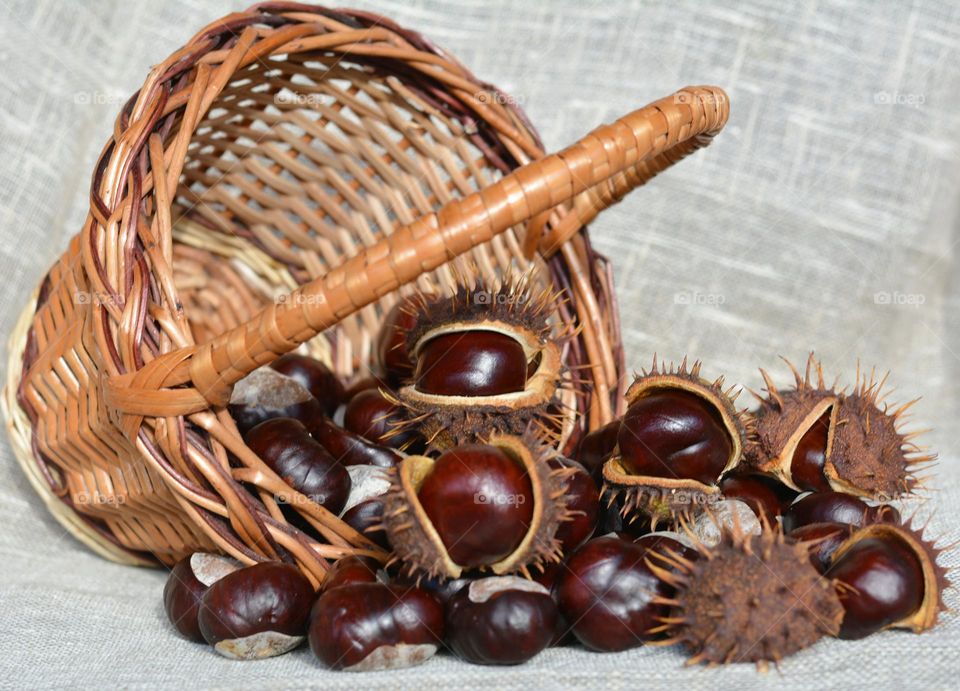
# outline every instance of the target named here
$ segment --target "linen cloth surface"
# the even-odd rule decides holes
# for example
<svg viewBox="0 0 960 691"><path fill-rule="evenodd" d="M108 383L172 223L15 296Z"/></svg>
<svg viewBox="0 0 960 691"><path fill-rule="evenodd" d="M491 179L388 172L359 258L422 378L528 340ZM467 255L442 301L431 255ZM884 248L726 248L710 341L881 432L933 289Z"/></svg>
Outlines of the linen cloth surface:
<svg viewBox="0 0 960 691"><path fill-rule="evenodd" d="M909 501L904 510L930 520L929 532L950 543L960 539L960 446L955 433L960 404L960 204L960 6L950 2L682 2L357 0L354 4L419 30L518 100L554 151L597 126L688 84L715 84L727 89L732 102L730 122L712 146L674 167L600 217L590 228L596 246L614 261L629 370L646 366L654 352L667 359L703 358L705 372L760 390L759 365L786 386L791 380L779 354L801 363L813 348L829 374L850 385L857 362L891 371L896 400L923 396L914 413L915 426L935 428L925 439L942 454L925 501ZM893 631L857 642L824 641L762 676L749 664L719 670L683 669L679 650L646 648L606 656L572 648L550 650L517 669L482 668L440 656L420 668L359 676L326 672L306 650L260 663L231 663L172 634L161 607L164 572L115 565L91 554L48 517L23 476L5 440L0 446L0 617L0 687L249 688L488 688L803 689L958 688L960 624L953 614L923 636ZM91 171L123 101L140 86L151 65L165 58L205 24L244 5L224 2L100 0L88 3L0 0L0 276L0 323L8 334L28 295L84 221ZM954 551L942 563L958 566Z"/></svg>

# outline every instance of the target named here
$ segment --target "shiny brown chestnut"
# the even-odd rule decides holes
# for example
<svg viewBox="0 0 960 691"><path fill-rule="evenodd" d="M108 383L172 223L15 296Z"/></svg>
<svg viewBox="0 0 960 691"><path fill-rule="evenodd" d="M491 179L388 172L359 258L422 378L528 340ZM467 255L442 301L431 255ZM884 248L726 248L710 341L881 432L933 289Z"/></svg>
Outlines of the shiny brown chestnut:
<svg viewBox="0 0 960 691"><path fill-rule="evenodd" d="M663 389L644 396L631 405L623 419L618 435L618 443L624 468L632 474L659 477L690 479L706 484L713 484L728 465L732 449L731 438L714 406L698 395L688 391Z"/></svg>
<svg viewBox="0 0 960 691"><path fill-rule="evenodd" d="M581 440L574 458L584 466L598 484L602 484L602 471L603 465L616 448L621 421L617 419L585 435Z"/></svg>
<svg viewBox="0 0 960 691"><path fill-rule="evenodd" d="M198 617L199 628L205 640L221 655L235 659L256 659L283 654L301 643L306 632L308 615L315 596L313 588L305 576L292 565L276 562L265 562L234 571L211 585L202 597Z"/></svg>
<svg viewBox="0 0 960 691"><path fill-rule="evenodd" d="M783 515L784 529L788 532L802 526L814 523L835 522L859 527L869 524L882 522L891 523L900 523L900 514L895 507L887 505L872 506L855 496L839 492L829 491L808 494L790 505Z"/></svg>
<svg viewBox="0 0 960 691"><path fill-rule="evenodd" d="M855 528L848 524L824 522L826 523L812 523L798 527L788 533L789 537L799 542L808 543L811 564L816 568L819 573L825 574L829 571L833 555L839 546L851 535Z"/></svg>
<svg viewBox="0 0 960 691"><path fill-rule="evenodd" d="M340 463L347 466L354 465L372 465L385 468L395 467L401 462L402 456L393 449L373 443L354 433L337 426L327 418L323 418L315 423L310 430L313 437Z"/></svg>
<svg viewBox="0 0 960 691"><path fill-rule="evenodd" d="M245 433L257 425L269 419L284 417L297 419L309 428L317 420L322 417L323 411L320 402L297 380L268 367L261 367L239 381L234 387L228 407L230 413L241 433Z"/></svg>
<svg viewBox="0 0 960 691"><path fill-rule="evenodd" d="M558 609L548 590L540 584L513 576L480 579L459 590L447 603L445 615L445 642L457 656L466 661L475 664L515 665L528 661L550 645L557 628Z"/></svg>
<svg viewBox="0 0 960 691"><path fill-rule="evenodd" d="M344 399L344 387L338 377L322 362L314 358L298 354L287 354L273 362L270 367L279 372L294 379L303 386L316 398L327 415L332 415Z"/></svg>
<svg viewBox="0 0 960 691"><path fill-rule="evenodd" d="M355 530L364 535L376 544L389 552L390 545L382 525L383 515L383 504L378 498L366 500L357 504L342 514L341 519Z"/></svg>
<svg viewBox="0 0 960 691"><path fill-rule="evenodd" d="M824 472L826 460L831 412L829 408L803 435L797 445L790 463L790 472L792 480L800 489L818 492L824 492L832 490Z"/></svg>
<svg viewBox="0 0 960 691"><path fill-rule="evenodd" d="M834 581L844 612L839 638L859 639L878 631L890 628L904 628L919 633L933 627L945 607L942 595L945 588L949 587L946 570L937 563L940 551L911 526L886 523L875 523L857 529L834 551L828 574Z"/></svg>
<svg viewBox="0 0 960 691"><path fill-rule="evenodd" d="M758 517L764 517L770 525L776 524L777 517L781 516L797 495L796 491L779 482L776 478L761 473L733 473L726 476L719 484L720 490L724 497L730 499L738 499L744 502L752 508Z"/></svg>
<svg viewBox="0 0 960 691"><path fill-rule="evenodd" d="M656 599L672 597L673 589L656 576L646 562L650 552L642 546L613 537L600 537L589 541L567 559L566 569L554 588L561 614L569 621L578 640L588 648L599 651L620 651L636 647L657 637L652 631L661 624L660 618L666 616L669 608Z"/></svg>
<svg viewBox="0 0 960 691"><path fill-rule="evenodd" d="M378 574L382 567L380 562L370 557L353 555L349 555L338 559L327 573L321 587L324 592L336 588L357 583L379 583Z"/></svg>
<svg viewBox="0 0 960 691"><path fill-rule="evenodd" d="M400 408L385 396L380 390L371 388L360 391L350 399L345 408L343 426L346 430L354 433L375 444L395 448L403 448L413 442L416 435L410 425L401 425L404 419Z"/></svg>
<svg viewBox="0 0 960 691"><path fill-rule="evenodd" d="M170 572L163 591L164 608L170 622L181 635L195 642L204 642L198 621L200 601L209 586L224 576L240 567L239 563L229 558L214 554L202 553L195 553L178 562Z"/></svg>
<svg viewBox="0 0 960 691"><path fill-rule="evenodd" d="M550 466L558 468L567 468L573 471L565 480L564 491L571 516L569 520L560 523L555 533L564 553L572 552L585 542L594 534L600 515L600 495L594 482L585 468L580 464L572 460L559 456L550 460Z"/></svg>
<svg viewBox="0 0 960 691"><path fill-rule="evenodd" d="M432 657L441 644L444 630L443 608L439 601L425 590L418 588L394 588L385 584L359 583L327 590L317 600L312 611L309 632L310 647L318 659L330 668L351 671L367 671L400 668L419 664Z"/></svg>
<svg viewBox="0 0 960 691"><path fill-rule="evenodd" d="M534 501L531 481L524 467L500 449L493 446L476 444L451 449L440 456L420 487L417 497L454 563L467 568L492 564L506 557L518 547L528 532L533 516Z"/></svg>
<svg viewBox="0 0 960 691"><path fill-rule="evenodd" d="M418 348L414 381L417 389L423 393L448 396L490 396L523 391L527 378L527 358L522 344L515 338L495 331L477 330L466 330L434 336Z"/></svg>
<svg viewBox="0 0 960 691"><path fill-rule="evenodd" d="M407 334L416 325L416 307L419 301L417 297L410 296L402 299L395 304L387 314L378 335L376 345L376 362L390 385L395 387L406 381L413 375L414 363L407 348Z"/></svg>
<svg viewBox="0 0 960 691"><path fill-rule="evenodd" d="M326 449L312 437L302 423L292 418L274 418L259 424L245 435L245 440L250 449L255 453L291 487L335 514L339 514L348 499L351 487L350 476L344 466L338 463Z"/></svg>

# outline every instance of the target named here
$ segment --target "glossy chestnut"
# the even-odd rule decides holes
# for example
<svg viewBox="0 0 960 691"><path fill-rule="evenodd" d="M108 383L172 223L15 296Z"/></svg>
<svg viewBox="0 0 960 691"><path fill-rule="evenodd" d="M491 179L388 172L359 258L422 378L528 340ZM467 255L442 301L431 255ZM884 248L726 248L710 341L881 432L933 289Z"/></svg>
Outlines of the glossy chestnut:
<svg viewBox="0 0 960 691"><path fill-rule="evenodd" d="M400 427L404 417L398 406L389 400L377 389L366 389L359 392L348 401L344 413L343 428L381 446L396 448L402 448L411 442L415 436L409 426Z"/></svg>
<svg viewBox="0 0 960 691"><path fill-rule="evenodd" d="M852 533L854 527L847 524L826 522L828 523L812 523L798 527L788 533L789 537L800 542L809 543L809 551L811 564L822 574L827 574L830 568L834 552Z"/></svg>
<svg viewBox="0 0 960 691"><path fill-rule="evenodd" d="M269 419L284 417L297 419L309 428L323 413L320 403L303 385L293 378L267 367L261 367L239 381L234 387L228 407L230 413L241 433L245 433L257 425Z"/></svg>
<svg viewBox="0 0 960 691"><path fill-rule="evenodd" d="M172 569L165 585L163 595L165 611L170 622L181 635L193 641L205 642L199 627L198 616L201 598L211 584L240 567L239 563L231 559L219 555L203 553L196 553L179 561Z"/></svg>
<svg viewBox="0 0 960 691"><path fill-rule="evenodd" d="M234 571L211 585L202 597L198 617L199 628L205 640L221 655L235 659L257 659L282 654L299 645L306 633L307 619L315 594L310 582L292 565L276 562L265 562Z"/></svg>
<svg viewBox="0 0 960 691"><path fill-rule="evenodd" d="M647 564L648 550L642 546L614 537L601 537L589 541L567 559L565 570L556 585L555 592L561 613L572 625L573 632L581 643L592 650L603 651L620 651L635 647L656 637L652 630L661 624L659 618L667 615L667 607L654 601L657 596L668 598L672 596L673 589L657 577Z"/></svg>
<svg viewBox="0 0 960 691"><path fill-rule="evenodd" d="M352 671L368 671L406 667L421 663L433 655L441 644L444 630L443 608L439 601L425 590L418 588L394 588L385 584L359 583L327 590L317 600L312 611L309 632L310 647L318 659L330 668Z"/></svg>
<svg viewBox="0 0 960 691"><path fill-rule="evenodd" d="M387 314L378 334L376 345L376 358L378 366L392 386L396 387L410 378L413 374L414 364L406 345L407 334L416 325L416 298L407 297L397 302Z"/></svg>
<svg viewBox="0 0 960 691"><path fill-rule="evenodd" d="M495 331L469 330L436 335L419 347L414 379L417 389L423 393L448 396L490 396L522 391L526 385L527 373L527 358L522 344L513 337Z"/></svg>
<svg viewBox="0 0 960 691"><path fill-rule="evenodd" d="M358 583L379 583L378 574L382 567L378 561L370 557L351 555L337 560L327 573L321 587L324 592L336 588Z"/></svg>
<svg viewBox="0 0 960 691"><path fill-rule="evenodd" d="M585 468L575 461L561 457L556 457L549 462L552 467L568 468L573 471L565 480L565 494L567 501L567 508L571 513L570 520L561 522L556 532L556 538L560 541L562 552L569 553L576 549L592 536L597 526L600 515L600 495L594 482Z"/></svg>
<svg viewBox="0 0 960 691"><path fill-rule="evenodd" d="M650 559L658 566L674 571L678 571L677 562L695 562L700 556L700 552L682 541L676 536L663 533L651 533L634 539L633 542L647 550Z"/></svg>
<svg viewBox="0 0 960 691"><path fill-rule="evenodd" d="M325 448L312 437L302 423L292 418L274 418L259 424L246 434L245 440L250 449L255 453L291 487L335 514L339 514L346 502L351 488L350 476L344 466L338 463Z"/></svg>
<svg viewBox="0 0 960 691"><path fill-rule="evenodd" d="M860 639L910 617L922 607L924 596L924 575L922 565L913 553L896 540L875 537L860 540L846 551L836 553L829 570L830 577L841 584L837 591L845 612L839 636L844 639Z"/></svg>
<svg viewBox="0 0 960 691"><path fill-rule="evenodd" d="M831 491L808 494L790 505L783 515L784 530L788 532L807 524L828 522L841 523L858 527L877 522L900 523L900 512L890 505L872 506L855 496L838 492Z"/></svg>
<svg viewBox="0 0 960 691"><path fill-rule="evenodd" d="M790 471L793 481L800 489L819 492L829 491L831 488L824 473L831 413L829 408L803 435L797 445L790 463Z"/></svg>
<svg viewBox="0 0 960 691"><path fill-rule="evenodd" d="M533 487L524 467L497 447L477 444L457 447L442 454L424 480L417 494L423 509L446 548L451 559L460 566L468 568L492 564L511 554L520 544L529 529L533 515Z"/></svg>
<svg viewBox="0 0 960 691"><path fill-rule="evenodd" d="M387 468L394 467L400 463L402 456L393 449L373 443L354 433L339 427L327 418L323 418L315 423L310 430L313 437L340 463L347 466L354 465L371 465Z"/></svg>
<svg viewBox="0 0 960 691"><path fill-rule="evenodd" d="M294 379L303 386L316 398L327 415L332 415L344 399L344 387L338 377L322 362L314 358L298 354L286 354L269 365L275 370Z"/></svg>
<svg viewBox="0 0 960 691"><path fill-rule="evenodd" d="M796 496L796 492L772 477L758 473L735 473L727 475L721 482L719 486L722 494L729 499L738 499L746 503L756 512L758 517L762 515L770 525L775 525L777 517L781 516Z"/></svg>
<svg viewBox="0 0 960 691"><path fill-rule="evenodd" d="M383 503L375 497L362 502L347 510L341 517L343 521L381 547L389 551L390 547L386 534L382 526L383 512Z"/></svg>
<svg viewBox="0 0 960 691"><path fill-rule="evenodd" d="M528 661L549 646L556 632L558 613L557 607L547 588L528 580L511 576L480 579L459 590L446 605L445 621L446 643L457 656L470 663L481 664L514 665Z"/></svg>
<svg viewBox="0 0 960 691"><path fill-rule="evenodd" d="M630 405L619 429L618 440L622 466L629 472L635 475L695 480L708 485L715 483L729 462L732 450L732 439L714 405L697 394L679 389L660 389L644 395Z"/></svg>
<svg viewBox="0 0 960 691"><path fill-rule="evenodd" d="M602 468L605 461L609 458L616 448L621 421L617 419L585 435L581 440L574 458L584 466L598 484L602 484Z"/></svg>

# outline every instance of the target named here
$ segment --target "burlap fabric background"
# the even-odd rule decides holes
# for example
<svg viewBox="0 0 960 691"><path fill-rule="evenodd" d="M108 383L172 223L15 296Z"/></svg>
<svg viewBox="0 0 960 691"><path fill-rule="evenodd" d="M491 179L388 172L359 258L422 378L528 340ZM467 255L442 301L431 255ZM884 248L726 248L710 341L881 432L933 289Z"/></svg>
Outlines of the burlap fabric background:
<svg viewBox="0 0 960 691"><path fill-rule="evenodd" d="M521 101L551 150L570 142L587 130L687 84L721 84L733 99L730 123L712 147L678 166L603 216L591 229L597 246L614 259L630 367L639 368L656 352L670 359L687 353L705 360L705 371L757 388L757 366L771 368L786 382L778 354L799 360L815 348L830 373L849 383L857 360L892 371L899 398L925 397L916 408L916 425L936 428L927 438L942 454L928 503L908 508L934 517L929 530L949 541L960 539L960 447L955 433L960 403L960 208L960 9L955 2L817 3L785 10L774 0L741 3L519 2L355 2L420 30ZM439 686L637 688L956 688L960 682L960 625L953 615L928 634L886 633L861 642L825 642L783 663L781 674L758 675L749 664L722 670L684 669L677 650L641 649L614 656L569 649L550 650L519 669L487 669L440 657L415 670L360 676L325 673L306 651L259 663L232 663L179 639L168 628L159 602L164 573L116 566L89 553L59 528L39 506L4 442L0 448L0 687L266 687L383 688ZM30 291L82 223L93 164L122 101L141 84L151 64L167 56L203 24L242 5L225 2L0 2L0 259L2 327L7 333Z"/></svg>

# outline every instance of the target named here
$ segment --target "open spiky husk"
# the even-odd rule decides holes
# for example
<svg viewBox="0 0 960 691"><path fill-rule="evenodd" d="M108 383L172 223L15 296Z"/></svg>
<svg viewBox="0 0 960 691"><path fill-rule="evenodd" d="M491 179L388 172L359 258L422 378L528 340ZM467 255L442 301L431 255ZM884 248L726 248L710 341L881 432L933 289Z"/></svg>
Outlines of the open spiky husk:
<svg viewBox="0 0 960 691"><path fill-rule="evenodd" d="M736 523L721 526L721 540L715 547L697 546L701 557L696 560L678 559L674 554L669 561L671 568L661 568L650 562L657 575L676 588L676 595L667 602L675 608L661 628L667 637L660 645L681 643L692 652L687 664L707 663L711 665L753 661L762 668L813 644L824 636L838 634L843 616L843 609L832 583L818 573L809 561L807 546L784 537L780 529L765 523L760 534L746 535Z"/></svg>
<svg viewBox="0 0 960 691"><path fill-rule="evenodd" d="M430 394L421 391L412 383L400 389L394 401L405 410L406 425L414 427L427 439L428 447L439 450L477 441L493 433L519 435L533 431L545 442L555 446L558 427L550 407L560 408L558 390L564 382L561 353L562 335L554 334L551 319L560 295L545 289L536 293L531 286L528 273L516 278L507 275L496 287L485 284L469 287L461 285L451 297L422 295L413 300L416 323L407 335L407 348L415 357L424 344L434 337L451 333L480 330L497 332L513 338L523 347L528 362L539 355L539 364L522 391L490 396L453 396Z"/></svg>
<svg viewBox="0 0 960 691"><path fill-rule="evenodd" d="M628 517L639 512L650 517L653 531L662 523L675 527L681 518L689 516L722 496L717 485L708 485L695 480L629 474L623 465L617 448L603 467L604 491L611 506L616 500L621 503L623 516ZM701 361L695 361L689 368L685 357L677 368L672 364L658 363L655 355L651 368L640 373L626 393L628 406L654 389L681 389L700 396L716 409L731 437L731 452L727 464L716 480L738 465L752 429L752 421L746 411L737 409L735 403L739 390L735 387L724 388L724 377L711 381L701 377Z"/></svg>
<svg viewBox="0 0 960 691"><path fill-rule="evenodd" d="M901 428L901 421L915 400L893 410L883 402L886 376L878 380L875 373L866 374L857 369L855 388L850 392L825 384L821 363L810 353L803 376L787 359L795 380L794 389L780 392L766 371L760 370L766 385L766 396L754 394L761 403L755 415L756 434L746 448L745 464L754 469L773 474L790 487L800 489L792 477L791 466L797 445L805 433L829 410L830 416L823 473L826 481L834 490L878 500L889 500L914 491L918 481L914 474L915 468L936 458L911 441L917 434L905 434Z"/></svg>
<svg viewBox="0 0 960 691"><path fill-rule="evenodd" d="M531 579L531 568L542 569L547 562L559 562L562 548L555 536L560 523L571 518L565 494L566 479L576 470L568 467L552 468L547 461L557 453L532 438L495 434L484 442L496 446L527 468L532 485L534 506L530 525L522 542L509 556L485 568L498 575L520 573ZM391 469L391 488L384 496L384 527L394 552L392 563L398 564L401 570L411 575L433 578L459 578L464 569L451 559L441 539L419 501L416 493L436 460L425 456L409 456L396 468Z"/></svg>
<svg viewBox="0 0 960 691"><path fill-rule="evenodd" d="M940 613L946 609L943 599L943 591L950 586L947 569L938 564L938 558L943 550L937 548L934 543L925 539L922 530L915 528L912 524L898 525L886 523L879 523L866 526L855 531L836 549L831 558L832 564L838 560L861 540L873 538L898 540L915 555L921 566L924 579L924 594L920 608L913 614L889 625L885 629L896 628L909 629L918 634L935 626Z"/></svg>

